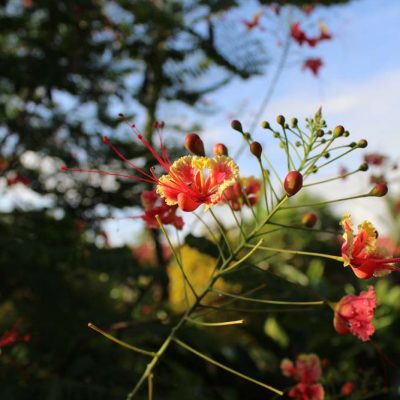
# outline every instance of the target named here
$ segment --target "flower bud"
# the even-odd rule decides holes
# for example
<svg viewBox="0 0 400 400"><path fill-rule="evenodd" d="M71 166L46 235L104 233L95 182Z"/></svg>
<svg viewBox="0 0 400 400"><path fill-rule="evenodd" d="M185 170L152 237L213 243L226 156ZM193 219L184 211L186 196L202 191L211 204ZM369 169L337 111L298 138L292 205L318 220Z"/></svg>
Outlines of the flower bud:
<svg viewBox="0 0 400 400"><path fill-rule="evenodd" d="M368 144L367 140L363 139L361 139L360 141L359 139L358 146L358 147L362 148L366 148Z"/></svg>
<svg viewBox="0 0 400 400"><path fill-rule="evenodd" d="M363 163L359 166L359 170L361 171L365 171L364 172L368 170L369 168L369 167L368 163Z"/></svg>
<svg viewBox="0 0 400 400"><path fill-rule="evenodd" d="M301 173L297 171L290 171L287 175L284 181L284 189L287 194L289 197L294 195L302 188L303 184L303 177Z"/></svg>
<svg viewBox="0 0 400 400"><path fill-rule="evenodd" d="M218 143L214 145L213 150L214 155L220 156L225 155L223 156L228 156L228 151L227 147L223 144L222 143Z"/></svg>
<svg viewBox="0 0 400 400"><path fill-rule="evenodd" d="M303 215L301 222L304 226L311 228L316 224L317 220L317 215L314 213L307 213Z"/></svg>
<svg viewBox="0 0 400 400"><path fill-rule="evenodd" d="M325 133L324 132L322 129L320 129L316 132L318 138L319 137L323 137Z"/></svg>
<svg viewBox="0 0 400 400"><path fill-rule="evenodd" d="M270 125L268 121L264 121L262 122L261 123L261 127L264 129L270 129Z"/></svg>
<svg viewBox="0 0 400 400"><path fill-rule="evenodd" d="M187 150L198 156L205 156L204 146L203 142L199 136L195 133L190 133L186 135L186 136L184 145Z"/></svg>
<svg viewBox="0 0 400 400"><path fill-rule="evenodd" d="M284 126L285 122L285 117L282 115L278 115L276 119L276 120L279 125Z"/></svg>
<svg viewBox="0 0 400 400"><path fill-rule="evenodd" d="M344 127L341 125L339 125L334 128L333 133L334 137L339 137L343 135L345 131Z"/></svg>
<svg viewBox="0 0 400 400"><path fill-rule="evenodd" d="M279 132L274 132L273 135L274 138L279 138L280 136Z"/></svg>
<svg viewBox="0 0 400 400"><path fill-rule="evenodd" d="M378 183L373 187L369 193L369 195L378 197L382 197L386 195L388 191L388 187L387 187L386 183L380 182L382 183Z"/></svg>
<svg viewBox="0 0 400 400"><path fill-rule="evenodd" d="M232 120L234 121L231 121L231 125L232 129L233 129L241 133L243 133L243 129L240 121L236 120Z"/></svg>
<svg viewBox="0 0 400 400"><path fill-rule="evenodd" d="M251 153L259 159L261 158L262 151L262 147L260 143L255 141L250 144L250 149Z"/></svg>
<svg viewBox="0 0 400 400"><path fill-rule="evenodd" d="M297 128L298 124L298 119L294 117L294 118L291 119L291 127L293 128Z"/></svg>

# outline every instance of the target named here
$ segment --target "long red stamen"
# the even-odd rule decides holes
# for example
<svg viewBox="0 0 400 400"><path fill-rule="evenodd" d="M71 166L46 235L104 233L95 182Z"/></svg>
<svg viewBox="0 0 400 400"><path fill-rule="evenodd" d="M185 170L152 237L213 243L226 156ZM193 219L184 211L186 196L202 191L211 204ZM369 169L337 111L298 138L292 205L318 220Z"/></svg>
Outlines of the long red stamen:
<svg viewBox="0 0 400 400"><path fill-rule="evenodd" d="M400 258L379 258L377 259L371 258L367 260L374 262L374 263L378 264L387 264L396 263L400 263Z"/></svg>
<svg viewBox="0 0 400 400"><path fill-rule="evenodd" d="M103 175L108 175L113 176L130 179L137 180L153 184L156 183L152 180L143 178L137 176L111 172L102 170L85 169L75 168L69 168L65 166L63 166L59 168L62 171L76 172L83 173L95 173Z"/></svg>
<svg viewBox="0 0 400 400"><path fill-rule="evenodd" d="M135 165L126 158L110 141L107 137L102 137L102 142L108 145L120 159L126 163L135 170L150 179L153 179L153 177Z"/></svg>
<svg viewBox="0 0 400 400"><path fill-rule="evenodd" d="M167 160L162 158L151 145L136 128L135 125L130 126L137 137L151 153L158 162L164 169L168 174L169 172L170 163L167 156Z"/></svg>

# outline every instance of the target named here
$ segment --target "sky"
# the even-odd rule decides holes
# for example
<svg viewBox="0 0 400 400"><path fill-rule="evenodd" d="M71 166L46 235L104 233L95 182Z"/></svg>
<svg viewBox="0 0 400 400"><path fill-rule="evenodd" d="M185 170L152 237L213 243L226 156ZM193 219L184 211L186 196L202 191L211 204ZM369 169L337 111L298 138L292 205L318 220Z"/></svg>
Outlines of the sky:
<svg viewBox="0 0 400 400"><path fill-rule="evenodd" d="M292 45L289 57L261 119L274 121L278 114L284 114L288 119L294 115L300 120L313 114L321 105L328 126L343 125L349 130L353 141L364 138L369 142L368 152L382 152L399 160L400 136L400 0L353 0L349 4L327 8L319 7L311 17L307 18L302 14L292 15L293 21L299 20L306 31L314 29L319 19L326 21L334 40L323 42L314 49ZM272 60L265 75L245 81L237 79L208 98L209 106L217 111L212 116L202 117L203 129L202 135L209 151L215 141L229 144L231 155L241 143L239 135L234 133L230 127L230 118L241 119L245 126L249 126L270 84L281 49L277 45L277 40L274 35L277 25L286 21L273 19L267 12L260 20L264 31L249 32L261 40L269 40ZM351 212L358 223L367 218L372 219L381 230L389 229L385 212L384 203L376 199L365 199L345 203L336 212ZM106 226L112 246L131 242L141 225L130 220L108 221ZM352 194L369 189L364 175L355 175L352 179L318 187L318 195L337 193ZM15 188L0 204L4 210L14 201L31 203L37 201L33 194L25 192L23 188ZM324 64L316 78L308 71L302 71L302 61L308 57L321 57ZM234 18L250 20L260 7L250 0ZM255 163L244 152L238 161L242 174L254 174ZM273 140L259 127L254 133L254 137L268 149L273 147ZM349 166L361 164L362 157L360 152L354 154L339 164ZM165 120L182 114L182 109L165 109ZM278 155L272 152L271 157L275 163L279 163ZM335 174L337 168L329 173Z"/></svg>

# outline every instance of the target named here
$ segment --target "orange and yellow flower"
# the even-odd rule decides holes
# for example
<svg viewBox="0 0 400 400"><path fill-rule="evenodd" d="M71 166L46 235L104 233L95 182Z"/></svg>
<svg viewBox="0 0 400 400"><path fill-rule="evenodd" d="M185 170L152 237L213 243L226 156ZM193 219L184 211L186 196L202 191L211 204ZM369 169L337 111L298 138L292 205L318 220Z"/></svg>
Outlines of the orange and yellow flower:
<svg viewBox="0 0 400 400"><path fill-rule="evenodd" d="M221 201L224 190L235 183L239 173L238 167L232 159L226 156L217 156L213 158L194 156L184 156L177 160L170 166L168 174L161 176L158 180L157 189L157 193L165 200L166 204L171 206L176 205L184 211L193 211L203 204L209 207L218 203Z"/></svg>
<svg viewBox="0 0 400 400"><path fill-rule="evenodd" d="M350 266L357 277L361 279L367 279L373 276L382 276L397 268L392 264L400 262L400 258L385 258L386 249L377 246L377 233L374 227L370 222L366 221L359 225L357 234L354 236L352 222L349 215L345 215L341 223L344 230L343 238L344 242L341 249L343 260L345 266Z"/></svg>

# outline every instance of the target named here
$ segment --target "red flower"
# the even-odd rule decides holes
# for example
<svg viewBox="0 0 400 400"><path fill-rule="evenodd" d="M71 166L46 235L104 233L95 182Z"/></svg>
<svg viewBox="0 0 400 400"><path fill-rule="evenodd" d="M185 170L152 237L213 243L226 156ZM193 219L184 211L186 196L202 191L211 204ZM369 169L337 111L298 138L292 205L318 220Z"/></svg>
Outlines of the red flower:
<svg viewBox="0 0 400 400"><path fill-rule="evenodd" d="M349 381L349 382L344 383L340 391L341 395L346 396L350 395L355 389L355 387L354 383L353 383Z"/></svg>
<svg viewBox="0 0 400 400"><path fill-rule="evenodd" d="M261 10L257 12L256 13L251 20L242 20L242 21L245 26L247 30L251 30L255 28L255 27L259 27L260 31L264 29L259 25L260 19L263 14L263 11Z"/></svg>
<svg viewBox="0 0 400 400"><path fill-rule="evenodd" d="M288 392L288 396L296 400L324 400L324 387L320 384L312 384L298 383Z"/></svg>
<svg viewBox="0 0 400 400"><path fill-rule="evenodd" d="M303 70L309 69L315 77L316 76L317 76L321 67L323 66L323 62L321 58L309 58L305 60L303 66Z"/></svg>
<svg viewBox="0 0 400 400"><path fill-rule="evenodd" d="M319 357L315 354L300 354L297 358L295 364L290 360L286 359L282 360L281 364L281 368L282 372L285 376L289 376L296 380L305 384L308 384L316 382L320 379L322 371Z"/></svg>
<svg viewBox="0 0 400 400"><path fill-rule="evenodd" d="M335 330L342 335L350 333L359 338L360 340L365 341L369 340L370 336L374 333L375 329L372 323L375 307L376 309L376 299L373 286L369 286L368 291L362 292L359 296L353 295L344 296L335 306L334 323Z"/></svg>
<svg viewBox="0 0 400 400"><path fill-rule="evenodd" d="M232 185L226 189L223 194L223 198L225 202L229 203L233 210L238 211L245 205L249 207L254 205L258 202L260 194L261 186L261 182L252 176L248 178L241 178Z"/></svg>
<svg viewBox="0 0 400 400"><path fill-rule="evenodd" d="M160 227L155 217L158 216L163 224L166 225L170 224L175 226L179 230L183 228L184 223L182 217L176 215L177 206L169 206L165 203L164 199L160 198L155 191L144 191L141 196L141 199L144 210L144 214L140 216L146 223L147 227L155 229Z"/></svg>
<svg viewBox="0 0 400 400"><path fill-rule="evenodd" d="M364 161L369 164L372 165L377 166L381 166L386 159L386 156L382 154L378 153L369 153L364 156Z"/></svg>
<svg viewBox="0 0 400 400"><path fill-rule="evenodd" d="M298 23L292 23L291 26L291 37L300 45L302 45L305 41L306 43L308 39L305 33L300 27L300 23L296 22Z"/></svg>
<svg viewBox="0 0 400 400"><path fill-rule="evenodd" d="M103 143L107 144L118 156L122 160L141 175L131 175L100 170L60 167L64 171L96 173L131 179L149 183L157 186L156 191L165 201L168 206L177 206L184 211L193 211L203 204L209 207L220 202L223 191L235 182L238 175L238 168L232 159L226 156L218 156L211 159L206 157L190 156L182 157L171 164L162 139L161 131L159 131L160 139L161 155L153 147L136 129L133 124L133 132L149 151L164 170L166 174L158 178L155 174L153 169L148 173L139 168L125 157L110 141L107 137L103 137ZM160 126L157 122L156 127Z"/></svg>
<svg viewBox="0 0 400 400"><path fill-rule="evenodd" d="M18 321L11 329L3 334L0 338L0 350L3 348L19 342L26 342L30 341L31 337L31 335L30 334L26 334L22 335L18 332L18 329L17 329L20 324Z"/></svg>
<svg viewBox="0 0 400 400"><path fill-rule="evenodd" d="M166 204L171 205L177 205L184 211L193 211L203 204L209 207L220 202L225 189L235 183L238 175L238 168L232 159L226 156L217 156L211 159L206 157L190 156L185 156L174 162L170 169L168 174L158 178L157 193L165 199Z"/></svg>
<svg viewBox="0 0 400 400"><path fill-rule="evenodd" d="M15 176L11 177L7 177L6 182L7 186L12 187L10 186L14 186L18 184L23 184L21 185L27 186L30 184L30 180L22 175L16 174Z"/></svg>
<svg viewBox="0 0 400 400"><path fill-rule="evenodd" d="M391 264L400 262L400 258L384 258L385 249L377 246L377 233L373 225L369 222L365 221L358 226L358 233L354 236L352 223L349 215L345 215L341 223L344 230L343 238L344 242L341 249L343 260L345 266L350 266L357 277L361 279L367 279L373 276L382 276L397 268Z"/></svg>

